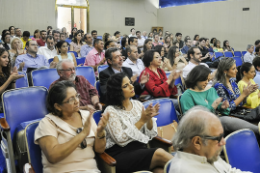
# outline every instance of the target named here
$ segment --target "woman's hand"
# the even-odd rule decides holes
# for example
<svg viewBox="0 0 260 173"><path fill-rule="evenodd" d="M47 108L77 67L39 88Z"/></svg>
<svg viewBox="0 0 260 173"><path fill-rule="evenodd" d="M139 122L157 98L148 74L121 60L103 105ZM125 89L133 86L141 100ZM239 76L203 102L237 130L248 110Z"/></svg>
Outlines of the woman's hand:
<svg viewBox="0 0 260 173"><path fill-rule="evenodd" d="M102 110L102 104L99 102L98 101L95 105L95 109L98 110Z"/></svg>
<svg viewBox="0 0 260 173"><path fill-rule="evenodd" d="M12 71L10 76L9 77L11 81L17 80L18 79L24 77L24 75L19 75L18 72L17 68L15 66Z"/></svg>
<svg viewBox="0 0 260 173"><path fill-rule="evenodd" d="M169 76L168 80L166 81L169 85L173 82L180 77L181 71L177 70L173 70Z"/></svg>
<svg viewBox="0 0 260 173"><path fill-rule="evenodd" d="M82 133L86 136L88 136L90 132L91 126L91 120L93 116L94 111L90 111L89 115L83 127Z"/></svg>
<svg viewBox="0 0 260 173"><path fill-rule="evenodd" d="M149 80L149 73L145 71L141 76L140 79L140 84L146 84Z"/></svg>
<svg viewBox="0 0 260 173"><path fill-rule="evenodd" d="M151 118L159 114L159 112L158 112L160 108L160 106L158 102L155 106L152 106L152 102L146 109L145 111L143 106L142 111L141 119L140 119L143 123L147 123Z"/></svg>
<svg viewBox="0 0 260 173"><path fill-rule="evenodd" d="M105 128L108 122L109 118L109 116L110 116L108 112L104 113L103 113L101 118L100 119L100 120L97 126L97 137L103 137L105 134Z"/></svg>
<svg viewBox="0 0 260 173"><path fill-rule="evenodd" d="M247 88L245 85L243 89L243 94L245 94L247 96L256 91L257 88L258 90L258 85L256 84L254 85L250 83L252 82L249 82Z"/></svg>
<svg viewBox="0 0 260 173"><path fill-rule="evenodd" d="M220 97L218 98L213 102L211 106L216 110L218 106L221 102L223 99L224 98ZM225 102L225 104L226 104L226 103Z"/></svg>
<svg viewBox="0 0 260 173"><path fill-rule="evenodd" d="M226 99L224 102L222 102L221 108L223 109L227 109L229 107L229 103Z"/></svg>

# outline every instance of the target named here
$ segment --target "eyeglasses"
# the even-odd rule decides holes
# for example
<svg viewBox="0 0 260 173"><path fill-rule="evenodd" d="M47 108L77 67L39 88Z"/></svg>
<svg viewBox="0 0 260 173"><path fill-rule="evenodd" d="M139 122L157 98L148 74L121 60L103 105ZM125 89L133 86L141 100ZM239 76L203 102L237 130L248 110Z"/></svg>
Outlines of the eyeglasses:
<svg viewBox="0 0 260 173"><path fill-rule="evenodd" d="M71 71L69 72L75 71L75 67L74 68L64 69L59 70L61 71Z"/></svg>
<svg viewBox="0 0 260 173"><path fill-rule="evenodd" d="M81 97L80 94L77 94L76 97L73 97L68 100L68 101L62 103L65 103L74 104L77 98L77 100L80 100Z"/></svg>
<svg viewBox="0 0 260 173"><path fill-rule="evenodd" d="M85 138L80 144L81 148L81 149L85 149L87 147L87 143ZM83 128L78 128L76 131L76 132L78 135L81 131L82 133Z"/></svg>
<svg viewBox="0 0 260 173"><path fill-rule="evenodd" d="M199 136L202 138L212 140L217 140L219 144L224 136L224 134L222 134L219 136L214 137L216 136Z"/></svg>

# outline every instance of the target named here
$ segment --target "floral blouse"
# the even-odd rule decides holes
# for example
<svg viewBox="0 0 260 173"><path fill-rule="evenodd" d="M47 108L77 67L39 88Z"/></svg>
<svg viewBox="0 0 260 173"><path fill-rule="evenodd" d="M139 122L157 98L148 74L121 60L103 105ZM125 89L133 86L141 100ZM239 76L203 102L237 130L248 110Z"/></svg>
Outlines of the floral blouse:
<svg viewBox="0 0 260 173"><path fill-rule="evenodd" d="M105 110L105 112L109 112L111 114L110 115L106 128L107 135L106 140L107 140L106 145L106 149L110 148L114 145L116 144L122 147L126 146L129 143L134 141L138 141L142 143L146 144L153 138L157 136L157 126L155 118L152 118L153 123L153 127L150 131L147 127L147 124L143 124L145 125L139 130L135 125L140 119L141 117L143 104L140 102L135 100L131 100L133 106L132 110L128 111L119 108L114 106L108 106Z"/></svg>
<svg viewBox="0 0 260 173"><path fill-rule="evenodd" d="M229 107L231 110L235 110L236 108L237 107L234 101L240 96L240 91L236 82L235 81L236 79L235 78L231 78L230 81L232 88L234 92L234 93L228 88L221 83L216 83L214 86L214 87L216 90L219 96L223 98L223 101L226 100L230 101L229 102ZM240 108L243 104L243 102L242 102L238 105Z"/></svg>

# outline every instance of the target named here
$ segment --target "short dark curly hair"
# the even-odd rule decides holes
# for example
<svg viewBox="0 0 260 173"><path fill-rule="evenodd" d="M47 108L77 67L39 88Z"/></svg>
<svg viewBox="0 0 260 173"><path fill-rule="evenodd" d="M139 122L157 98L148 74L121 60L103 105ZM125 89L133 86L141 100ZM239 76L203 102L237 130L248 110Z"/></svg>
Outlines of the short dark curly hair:
<svg viewBox="0 0 260 173"><path fill-rule="evenodd" d="M158 51L151 49L153 50L147 50L149 51L145 52L143 60L143 62L145 66L145 67L149 67L151 62L153 61L153 57L155 52L156 52Z"/></svg>
<svg viewBox="0 0 260 173"><path fill-rule="evenodd" d="M123 78L128 76L124 73L118 73L113 75L112 75L107 82L106 102L106 106L113 105L113 106L117 106L122 109L124 109L123 102L124 98L125 100L123 92L122 87Z"/></svg>

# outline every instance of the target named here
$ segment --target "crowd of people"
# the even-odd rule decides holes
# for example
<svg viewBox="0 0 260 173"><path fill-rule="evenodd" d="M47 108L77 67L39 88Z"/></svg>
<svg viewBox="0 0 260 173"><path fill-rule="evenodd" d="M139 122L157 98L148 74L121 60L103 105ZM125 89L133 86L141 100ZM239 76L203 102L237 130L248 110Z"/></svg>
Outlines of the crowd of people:
<svg viewBox="0 0 260 173"><path fill-rule="evenodd" d="M260 120L260 91L260 40L255 41L255 45L247 44L247 53L243 56L244 62L240 67L236 67L236 61L232 58L224 58L213 60L214 52L223 52L228 51L234 54L235 49L231 47L228 40L223 41L223 47L217 38L207 39L196 34L192 40L188 35L182 41L182 33L173 34L166 30L164 37L162 31L142 32L132 28L129 35L122 35L119 30L113 34L105 33L100 40L97 30L84 34L83 30L72 28L70 35L65 28L54 30L49 25L46 30L36 29L32 38L29 31L22 32L20 28L11 27L2 31L0 49L0 93L15 87L16 80L24 76L18 74L18 70L29 73L30 69L36 70L50 68L56 68L60 78L52 83L49 89L47 101L47 108L49 112L40 122L35 133L35 143L39 145L42 151L43 172L99 172L95 159L95 153L107 153L117 160L116 172L134 172L142 170L149 170L155 172L162 172L166 163L171 160L170 172L243 172L237 169L233 168L219 157L225 141L225 136L239 129L248 128L254 132L259 143L260 141L259 126L255 123ZM160 148L147 148L148 142L158 135L155 116L160 113L160 104L149 105L145 110L141 102L161 97L166 97L172 100L180 122L177 132L173 137L174 156ZM77 57L85 57L85 63L80 65L93 67L96 77L100 82L101 94L84 76L76 75ZM183 84L186 89L184 93L180 93L175 83L178 78L183 79ZM92 117L95 110L102 110L103 114L97 125ZM98 73L99 65L109 65L106 69ZM181 94L180 103L175 99ZM103 95L105 99L101 101L99 94ZM240 112L244 110L251 110L244 114ZM47 62L53 57L52 63Z"/></svg>

